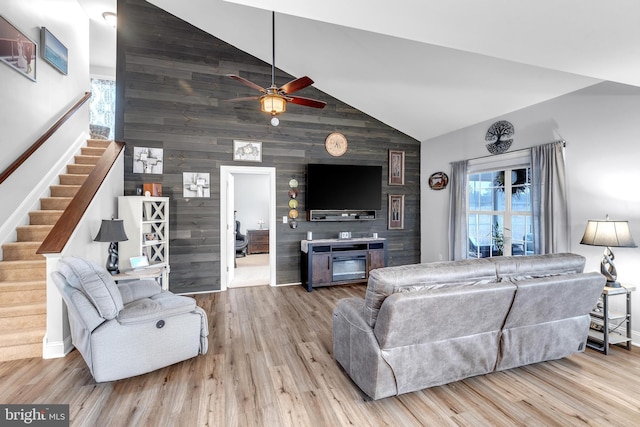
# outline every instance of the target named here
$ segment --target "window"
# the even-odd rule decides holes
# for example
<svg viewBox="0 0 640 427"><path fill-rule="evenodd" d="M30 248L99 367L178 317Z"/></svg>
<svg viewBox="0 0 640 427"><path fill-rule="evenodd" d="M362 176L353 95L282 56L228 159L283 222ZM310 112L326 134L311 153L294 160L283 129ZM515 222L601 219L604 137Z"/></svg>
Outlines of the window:
<svg viewBox="0 0 640 427"><path fill-rule="evenodd" d="M520 163L516 165L510 166L483 165L484 167L470 167L468 172L467 207L467 229L469 242L468 253L468 258L479 258L503 255L526 255L533 254L531 187L531 167L529 163Z"/></svg>

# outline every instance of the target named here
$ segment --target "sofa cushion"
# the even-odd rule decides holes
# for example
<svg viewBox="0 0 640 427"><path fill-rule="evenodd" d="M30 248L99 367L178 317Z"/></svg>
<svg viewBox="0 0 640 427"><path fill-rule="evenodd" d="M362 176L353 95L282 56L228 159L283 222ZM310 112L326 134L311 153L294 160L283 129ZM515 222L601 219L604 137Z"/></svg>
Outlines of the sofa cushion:
<svg viewBox="0 0 640 427"><path fill-rule="evenodd" d="M127 304L117 317L117 321L121 324L132 324L136 323L160 320L165 320L170 317L181 314L192 312L195 310L196 304L194 298L176 295L170 292L165 291L154 295L148 298L139 299Z"/></svg>
<svg viewBox="0 0 640 427"><path fill-rule="evenodd" d="M63 275L69 285L83 292L96 308L100 316L108 320L115 318L123 307L123 303L121 295L111 275L102 267L90 261L84 259L72 257L63 257L58 264L58 272Z"/></svg>
<svg viewBox="0 0 640 427"><path fill-rule="evenodd" d="M410 292L450 286L472 286L476 284L490 283L496 281L496 270L494 264L484 259L469 259L467 260L438 262L382 268L372 270L369 279L365 298L364 315L367 322L371 328L375 325L379 310L386 298L390 295L400 292Z"/></svg>

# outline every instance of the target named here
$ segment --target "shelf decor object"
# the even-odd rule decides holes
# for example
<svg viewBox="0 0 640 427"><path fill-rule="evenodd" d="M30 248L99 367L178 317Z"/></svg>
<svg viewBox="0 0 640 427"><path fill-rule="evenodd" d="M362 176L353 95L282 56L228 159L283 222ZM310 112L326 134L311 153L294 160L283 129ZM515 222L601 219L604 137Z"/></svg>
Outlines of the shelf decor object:
<svg viewBox="0 0 640 427"><path fill-rule="evenodd" d="M584 234L580 243L586 245L601 246L605 247L604 253L601 262L600 270L607 280L606 286L616 288L621 286L617 281L617 271L614 262L614 255L610 247L637 247L633 239L629 228L628 221L610 221L607 214L606 220L589 220L586 227Z"/></svg>
<svg viewBox="0 0 640 427"><path fill-rule="evenodd" d="M112 275L119 274L118 261L118 247L117 242L127 241L128 238L125 232L123 220L119 219L112 219L110 220L102 220L100 228L94 240L97 242L109 242L108 256L106 266L107 271Z"/></svg>

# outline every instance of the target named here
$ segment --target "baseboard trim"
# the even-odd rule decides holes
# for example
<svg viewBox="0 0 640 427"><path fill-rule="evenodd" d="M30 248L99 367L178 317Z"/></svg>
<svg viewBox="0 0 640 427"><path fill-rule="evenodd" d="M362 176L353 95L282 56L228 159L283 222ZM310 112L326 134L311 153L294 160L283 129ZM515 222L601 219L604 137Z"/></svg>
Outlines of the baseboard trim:
<svg viewBox="0 0 640 427"><path fill-rule="evenodd" d="M47 336L43 340L43 359L47 359L60 358L64 357L70 352L74 349L74 347L71 341L71 337L64 338L64 341L52 342L47 342Z"/></svg>

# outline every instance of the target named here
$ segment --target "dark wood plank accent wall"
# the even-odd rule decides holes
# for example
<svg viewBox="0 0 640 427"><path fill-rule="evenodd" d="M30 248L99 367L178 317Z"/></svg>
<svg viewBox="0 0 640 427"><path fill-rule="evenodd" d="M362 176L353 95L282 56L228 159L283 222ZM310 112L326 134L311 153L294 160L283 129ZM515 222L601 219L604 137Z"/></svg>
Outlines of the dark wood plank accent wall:
<svg viewBox="0 0 640 427"><path fill-rule="evenodd" d="M270 117L260 112L258 102L229 103L224 101L235 97L256 95L250 89L225 76L228 72L237 74L266 87L270 84L271 66L142 0L118 0L118 41L116 138L127 142L125 154L125 194L132 195L143 182L162 182L163 196L171 197L170 216L170 289L182 293L220 290L220 165L276 167L276 199L277 284L300 283L300 241L311 230L315 239L337 237L338 231L351 231L353 237L370 236L373 231L388 239L389 266L420 262L420 186L419 173L420 145L418 141L312 87L300 91L298 95L322 100L328 103L326 109L320 110L290 104L278 127L269 125ZM375 221L337 222L307 222L305 218L305 170L308 163L383 165L382 207ZM162 148L164 154L163 175L132 173L134 146ZM183 172L210 172L211 198L183 198ZM262 163L232 161L233 139L262 141L263 153ZM387 230L387 202L389 194L405 194L405 230ZM388 149L405 151L405 186L388 186ZM298 228L292 229L280 220L288 214L288 182L294 176L300 183ZM325 136L334 131L342 132L348 139L348 151L343 157L333 158L324 149ZM276 84L281 85L294 77L276 69Z"/></svg>

